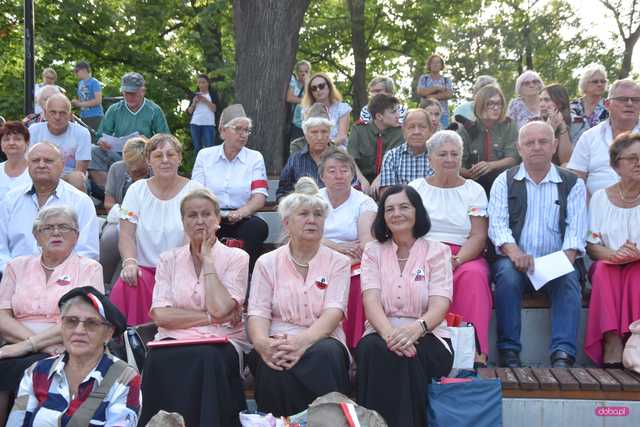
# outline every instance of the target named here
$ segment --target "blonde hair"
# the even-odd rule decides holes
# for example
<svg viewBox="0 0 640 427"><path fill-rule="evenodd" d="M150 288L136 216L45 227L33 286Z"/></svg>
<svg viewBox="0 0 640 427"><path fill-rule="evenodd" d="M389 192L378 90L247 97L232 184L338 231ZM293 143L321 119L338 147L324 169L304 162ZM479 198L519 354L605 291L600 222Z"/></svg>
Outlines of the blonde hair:
<svg viewBox="0 0 640 427"><path fill-rule="evenodd" d="M197 199L201 199L209 201L213 205L216 216L220 217L220 208L218 200L215 196L209 189L205 188L200 188L191 191L182 199L180 205L180 209L181 217L184 217L185 213L186 205L189 201Z"/></svg>
<svg viewBox="0 0 640 427"><path fill-rule="evenodd" d="M170 134L165 134L161 133L155 135L149 139L145 146L145 158L149 161L151 153L162 145L166 143L170 144L181 156L182 154L182 145L180 141L174 136Z"/></svg>
<svg viewBox="0 0 640 427"><path fill-rule="evenodd" d="M328 202L320 196L318 185L312 177L302 176L297 182L294 188L294 192L288 195L281 200L278 206L278 212L283 220L287 218L299 209L304 207L321 208L323 212L323 216L326 218L329 208Z"/></svg>
<svg viewBox="0 0 640 427"><path fill-rule="evenodd" d="M319 77L323 79L327 85L329 89L329 96L330 106L337 102L339 102L343 99L341 94L335 86L331 78L325 73L321 72L317 72L310 77L307 82L303 99L301 103L301 107L308 108L317 101L313 97L310 87L312 82L315 78Z"/></svg>
<svg viewBox="0 0 640 427"><path fill-rule="evenodd" d="M489 85L480 89L476 94L474 98L474 113L477 119L481 119L483 117L486 110L486 103L493 97L497 95L501 98L502 104L499 120L497 121L501 122L504 121L506 117L506 113L507 109L506 100L502 91L499 87L493 85Z"/></svg>
<svg viewBox="0 0 640 427"><path fill-rule="evenodd" d="M126 163L139 161L145 159L145 147L149 140L144 137L133 137L126 142L123 148L123 159Z"/></svg>

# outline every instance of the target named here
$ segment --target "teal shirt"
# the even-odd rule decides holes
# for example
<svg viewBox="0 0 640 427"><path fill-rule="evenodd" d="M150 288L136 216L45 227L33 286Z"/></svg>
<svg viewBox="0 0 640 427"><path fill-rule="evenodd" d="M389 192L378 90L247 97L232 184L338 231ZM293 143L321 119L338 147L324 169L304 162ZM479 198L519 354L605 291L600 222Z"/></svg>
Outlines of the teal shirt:
<svg viewBox="0 0 640 427"><path fill-rule="evenodd" d="M126 136L136 132L149 138L158 133L170 133L168 125L164 114L160 107L152 101L145 98L142 106L137 112L133 113L126 105L124 100L118 102L109 107L98 129L97 136L99 138L104 134L119 137Z"/></svg>

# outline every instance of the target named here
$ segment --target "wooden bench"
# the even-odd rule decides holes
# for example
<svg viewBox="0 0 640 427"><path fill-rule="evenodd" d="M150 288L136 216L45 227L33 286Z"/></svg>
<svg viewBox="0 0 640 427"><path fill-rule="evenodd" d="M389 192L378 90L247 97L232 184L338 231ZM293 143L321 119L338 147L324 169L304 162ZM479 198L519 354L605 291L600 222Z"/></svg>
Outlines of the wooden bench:
<svg viewBox="0 0 640 427"><path fill-rule="evenodd" d="M502 384L503 398L554 399L612 400L629 401L640 401L640 374L628 370L614 369L584 368L483 368L478 370L478 374L483 378L499 378Z"/></svg>

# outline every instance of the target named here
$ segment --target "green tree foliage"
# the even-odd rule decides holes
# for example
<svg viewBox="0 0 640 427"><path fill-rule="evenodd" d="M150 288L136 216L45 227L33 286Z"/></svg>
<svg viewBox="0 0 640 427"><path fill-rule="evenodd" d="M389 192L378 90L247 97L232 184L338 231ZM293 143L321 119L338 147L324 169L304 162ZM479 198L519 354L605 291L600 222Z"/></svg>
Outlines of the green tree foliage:
<svg viewBox="0 0 640 427"><path fill-rule="evenodd" d="M576 70L590 62L600 62L609 70L617 69L618 57L597 38L583 36L579 20L575 12L567 2L553 1L543 5L536 1L525 2L512 0L490 1L475 18L453 17L447 21L438 37L443 47L449 52L447 73L451 74L458 85L463 88L462 93L466 93L478 75L487 74L495 76L500 83L508 99L513 97L515 79L525 69L533 69L540 73L545 83L557 82L566 86L571 95L577 95L577 85Z"/></svg>

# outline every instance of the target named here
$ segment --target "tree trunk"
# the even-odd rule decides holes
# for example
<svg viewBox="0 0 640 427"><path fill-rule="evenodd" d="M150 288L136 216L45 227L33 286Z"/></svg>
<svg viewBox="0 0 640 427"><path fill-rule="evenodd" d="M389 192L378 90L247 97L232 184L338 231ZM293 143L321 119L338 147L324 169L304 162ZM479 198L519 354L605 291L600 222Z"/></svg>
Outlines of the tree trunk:
<svg viewBox="0 0 640 427"><path fill-rule="evenodd" d="M618 74L619 79L627 78L629 76L632 66L632 61L633 51L635 46L637 42L640 37L640 26L635 32L631 34L629 38L624 39L624 43L625 47L623 55L623 59L620 70Z"/></svg>
<svg viewBox="0 0 640 427"><path fill-rule="evenodd" d="M268 174L276 174L280 171L285 143L286 121L287 110L286 94L298 46L299 32L310 0L233 0L233 18L235 38L236 62L235 93L237 102L243 105L248 115L253 121L254 132L249 141L249 146L263 153Z"/></svg>
<svg viewBox="0 0 640 427"><path fill-rule="evenodd" d="M368 49L365 38L365 0L347 0L350 15L351 33L351 43L354 56L355 68L352 83L352 93L353 97L352 102L352 114L355 120L359 117L361 108L367 103L368 96L366 78L366 63L368 55Z"/></svg>

